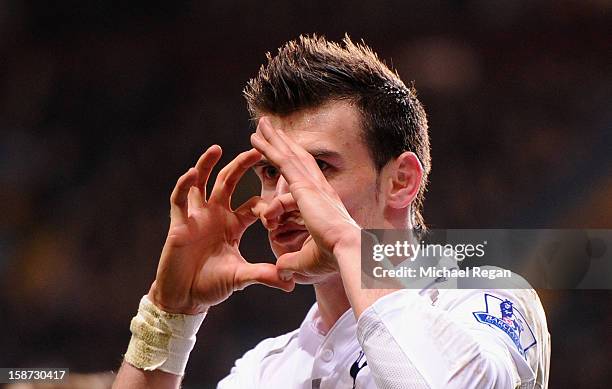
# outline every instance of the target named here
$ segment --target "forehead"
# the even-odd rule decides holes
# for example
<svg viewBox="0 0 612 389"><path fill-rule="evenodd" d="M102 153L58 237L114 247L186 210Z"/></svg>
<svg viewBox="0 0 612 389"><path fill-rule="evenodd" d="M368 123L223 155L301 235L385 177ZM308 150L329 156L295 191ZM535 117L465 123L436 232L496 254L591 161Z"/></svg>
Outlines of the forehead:
<svg viewBox="0 0 612 389"><path fill-rule="evenodd" d="M337 148L364 146L362 141L361 118L358 110L350 103L343 101L332 101L315 108L304 109L284 116L270 116L270 120L275 129L284 131L287 135L307 150L311 148Z"/></svg>

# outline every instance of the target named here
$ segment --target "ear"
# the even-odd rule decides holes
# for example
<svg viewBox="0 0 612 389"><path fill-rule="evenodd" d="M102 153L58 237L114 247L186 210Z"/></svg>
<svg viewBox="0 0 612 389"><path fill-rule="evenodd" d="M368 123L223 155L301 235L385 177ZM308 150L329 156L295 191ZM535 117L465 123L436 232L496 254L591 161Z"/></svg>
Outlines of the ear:
<svg viewBox="0 0 612 389"><path fill-rule="evenodd" d="M388 186L386 189L387 205L395 209L401 209L409 207L412 202L417 195L420 187L423 174L423 168L417 156L412 152L404 152L394 160L389 162L387 174L387 180Z"/></svg>

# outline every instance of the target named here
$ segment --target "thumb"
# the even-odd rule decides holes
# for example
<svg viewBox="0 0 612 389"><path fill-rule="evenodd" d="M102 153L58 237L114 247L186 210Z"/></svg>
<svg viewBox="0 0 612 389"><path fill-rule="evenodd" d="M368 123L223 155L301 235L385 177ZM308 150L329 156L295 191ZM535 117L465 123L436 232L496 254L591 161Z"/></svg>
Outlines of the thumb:
<svg viewBox="0 0 612 389"><path fill-rule="evenodd" d="M292 280L282 280L279 276L275 265L267 263L245 263L237 269L235 276L235 288L239 290L243 289L248 286L257 283L284 290L287 292L291 292L295 286L295 282Z"/></svg>
<svg viewBox="0 0 612 389"><path fill-rule="evenodd" d="M312 275L319 272L316 271L319 267L318 262L319 255L315 244L305 244L300 251L283 254L277 259L276 268L281 279L291 279L294 273L299 273L305 275Z"/></svg>

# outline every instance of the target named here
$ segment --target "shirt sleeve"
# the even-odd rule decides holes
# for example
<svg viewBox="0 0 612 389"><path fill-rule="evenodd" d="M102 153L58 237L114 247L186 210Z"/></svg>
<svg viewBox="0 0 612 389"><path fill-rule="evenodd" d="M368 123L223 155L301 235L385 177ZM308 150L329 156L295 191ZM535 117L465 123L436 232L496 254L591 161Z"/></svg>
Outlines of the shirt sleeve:
<svg viewBox="0 0 612 389"><path fill-rule="evenodd" d="M235 365L231 368L230 373L217 384L217 389L257 388L256 375L256 371L255 367L260 359L258 350L255 348L245 353L242 357L235 361Z"/></svg>
<svg viewBox="0 0 612 389"><path fill-rule="evenodd" d="M379 388L530 388L535 386L535 375L527 359L537 357L536 353L528 351L532 344L521 344L521 331L514 332L503 326L515 319L524 331L532 331L534 325L531 318L501 317L496 310L495 303L509 301L517 314L530 309L524 298L516 298L515 292L506 290L487 291L479 290L454 290L444 291L460 296L444 309L432 304L432 300L419 295L418 290L401 290L383 297L362 313L358 321L357 335L368 362L371 371ZM491 296L491 311L487 312L487 295ZM483 313L482 320L477 316L479 312ZM513 337L518 332L520 338Z"/></svg>
<svg viewBox="0 0 612 389"><path fill-rule="evenodd" d="M282 351L297 335L298 330L291 332L275 338L268 338L263 340L256 346L252 349L246 352L242 357L235 361L235 365L231 368L230 373L217 384L217 389L236 389L253 388L266 387L264 383L260 385L261 369L262 362L266 357Z"/></svg>

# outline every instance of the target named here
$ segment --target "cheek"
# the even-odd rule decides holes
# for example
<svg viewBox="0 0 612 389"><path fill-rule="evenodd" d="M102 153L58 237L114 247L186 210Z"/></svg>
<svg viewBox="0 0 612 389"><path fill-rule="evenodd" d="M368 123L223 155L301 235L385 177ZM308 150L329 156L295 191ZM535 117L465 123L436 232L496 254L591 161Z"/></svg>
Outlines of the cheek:
<svg viewBox="0 0 612 389"><path fill-rule="evenodd" d="M275 190L275 188L270 188L272 187L262 185L261 191L260 192L260 196L263 200L268 201L268 202L274 198Z"/></svg>
<svg viewBox="0 0 612 389"><path fill-rule="evenodd" d="M344 205L351 216L357 223L364 227L372 223L374 217L378 212L379 205L376 199L376 192L377 188L375 183L367 184L362 184L354 182L342 192L338 192L339 195Z"/></svg>

